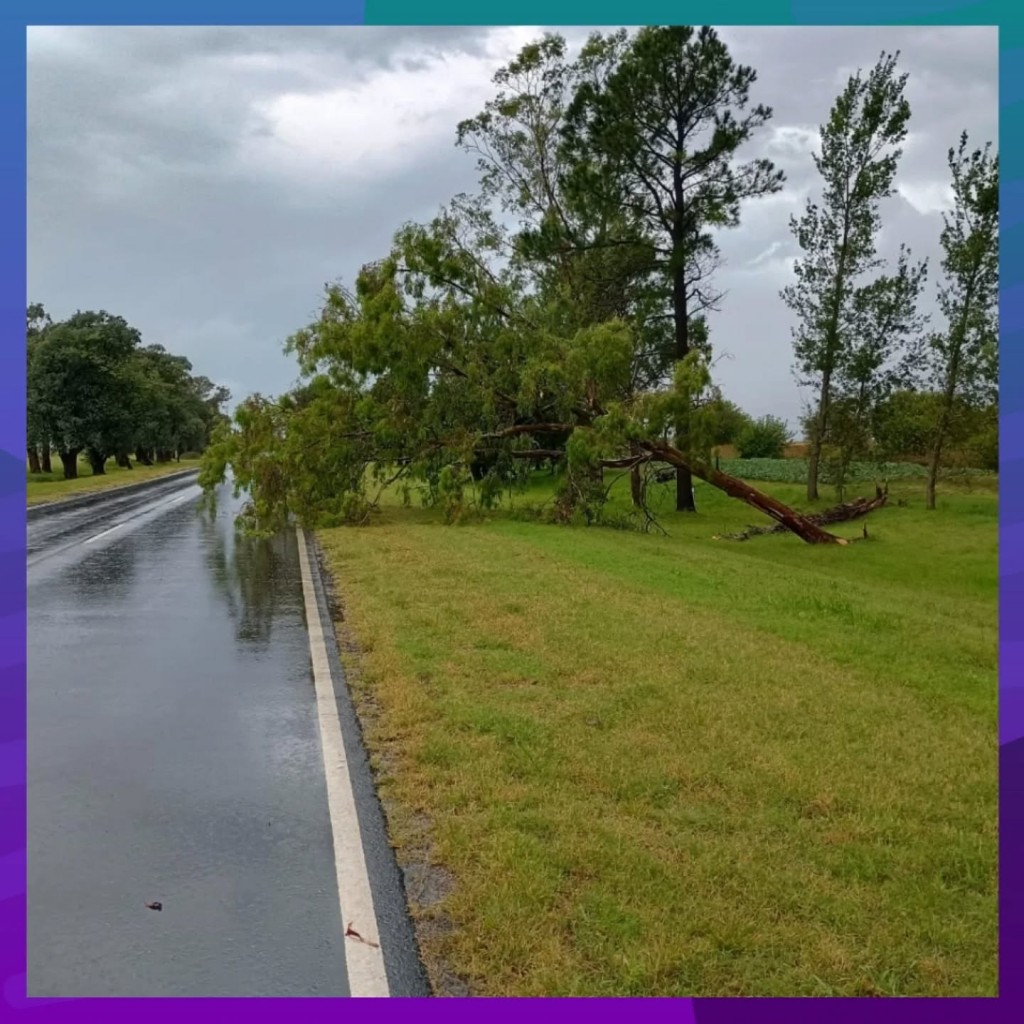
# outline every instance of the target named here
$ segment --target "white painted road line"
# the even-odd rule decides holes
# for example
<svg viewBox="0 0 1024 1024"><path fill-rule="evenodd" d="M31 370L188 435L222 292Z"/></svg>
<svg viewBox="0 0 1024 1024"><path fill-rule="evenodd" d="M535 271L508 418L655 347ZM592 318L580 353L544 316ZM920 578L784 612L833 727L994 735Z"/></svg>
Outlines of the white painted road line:
<svg viewBox="0 0 1024 1024"><path fill-rule="evenodd" d="M114 526L102 532L87 539L82 543L89 544L110 534L126 525L127 521L125 521Z"/></svg>
<svg viewBox="0 0 1024 1024"><path fill-rule="evenodd" d="M106 536L123 527L134 520L153 512L172 507L191 497L191 495L187 494L154 506L147 507L137 514L89 538L82 542L84 544L92 543Z"/></svg>
<svg viewBox="0 0 1024 1024"><path fill-rule="evenodd" d="M346 935L345 952L350 992L353 997L386 997L390 996L352 785L346 756L323 628L316 599L305 534L297 527L300 566L315 686L334 850L337 882L342 926Z"/></svg>

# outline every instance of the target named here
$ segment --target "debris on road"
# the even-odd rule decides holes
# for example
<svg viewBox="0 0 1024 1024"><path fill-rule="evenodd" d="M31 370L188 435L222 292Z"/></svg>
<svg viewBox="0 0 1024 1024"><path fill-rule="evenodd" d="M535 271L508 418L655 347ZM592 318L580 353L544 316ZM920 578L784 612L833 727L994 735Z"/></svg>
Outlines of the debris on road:
<svg viewBox="0 0 1024 1024"><path fill-rule="evenodd" d="M361 936L358 932L354 930L351 923L349 923L346 929L345 936L353 939L367 945L375 948L379 948L379 944L375 942L368 940Z"/></svg>

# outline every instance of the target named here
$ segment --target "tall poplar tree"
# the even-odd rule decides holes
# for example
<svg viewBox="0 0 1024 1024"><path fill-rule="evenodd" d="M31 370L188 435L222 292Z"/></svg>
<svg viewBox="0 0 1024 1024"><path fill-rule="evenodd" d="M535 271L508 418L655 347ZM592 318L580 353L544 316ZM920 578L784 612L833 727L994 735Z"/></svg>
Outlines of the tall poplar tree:
<svg viewBox="0 0 1024 1024"><path fill-rule="evenodd" d="M803 254L795 263L796 283L785 288L781 296L799 320L793 332L797 368L803 382L813 386L816 394L811 424L807 490L808 500L817 500L822 447L827 438L837 383L853 358L870 294L858 286L865 277L882 266L875 242L880 226L879 202L891 194L911 110L904 94L907 75L897 73L898 54L883 54L867 76L859 71L850 77L821 130L821 152L813 157L824 182L820 204L810 200L801 219L791 219L791 229ZM883 288L876 293L883 298L887 293Z"/></svg>
<svg viewBox="0 0 1024 1024"><path fill-rule="evenodd" d="M955 429L958 408L992 402L996 396L998 377L998 263L999 175L998 158L989 145L969 152L966 131L961 137L958 148L948 151L954 201L953 211L945 216L941 237L943 281L938 292L939 306L947 321L947 330L930 337L929 365L932 385L941 398L932 436L927 487L927 508L935 509L937 478L944 449Z"/></svg>

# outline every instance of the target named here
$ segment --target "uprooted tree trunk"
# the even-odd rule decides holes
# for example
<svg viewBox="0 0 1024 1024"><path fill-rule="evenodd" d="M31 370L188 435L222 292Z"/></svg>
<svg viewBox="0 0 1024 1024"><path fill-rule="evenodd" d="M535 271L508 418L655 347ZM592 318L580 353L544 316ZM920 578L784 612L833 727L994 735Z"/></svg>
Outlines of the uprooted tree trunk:
<svg viewBox="0 0 1024 1024"><path fill-rule="evenodd" d="M652 461L664 462L677 469L681 469L761 511L808 543L848 545L848 541L825 531L811 519L744 482L687 455L666 441L637 441L634 448L640 453L620 458L598 460L602 468L631 469ZM570 432L575 428L570 424L529 423L515 425L484 436L480 440L501 439L519 435L566 430ZM532 459L542 454L551 455L551 451L530 450L513 454L519 457Z"/></svg>
<svg viewBox="0 0 1024 1024"><path fill-rule="evenodd" d="M692 474L723 491L730 496L743 501L774 519L784 528L794 533L807 543L847 545L848 541L823 530L810 517L805 516L741 480L696 460L688 458L678 448L663 442L641 442L640 446L650 457L677 467L688 468Z"/></svg>
<svg viewBox="0 0 1024 1024"><path fill-rule="evenodd" d="M811 521L820 526L856 520L887 504L889 490L876 487L876 496L872 499L862 497L840 504L808 517ZM724 535L717 539L744 540L756 536L781 533L786 529L781 523L773 526L751 526L738 533Z"/></svg>

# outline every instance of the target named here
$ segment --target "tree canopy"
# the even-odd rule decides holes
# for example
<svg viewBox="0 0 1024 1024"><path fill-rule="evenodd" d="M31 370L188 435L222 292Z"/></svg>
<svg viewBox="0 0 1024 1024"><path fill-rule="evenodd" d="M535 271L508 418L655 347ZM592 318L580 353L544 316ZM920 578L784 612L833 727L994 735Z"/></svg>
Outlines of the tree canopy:
<svg viewBox="0 0 1024 1024"><path fill-rule="evenodd" d="M454 197L428 222L402 225L382 258L364 266L350 285L328 285L320 314L286 341L300 368L301 384L280 398L254 395L239 405L232 423L218 430L206 456L201 482L210 492L230 475L249 499L242 519L249 530L271 534L294 518L308 526L366 522L387 485L443 508L449 522L491 506L545 460L562 466L549 516L558 521L608 522L606 470L633 471L636 523L653 525L636 471L660 462L677 474L677 508L685 509L693 475L753 505L811 543L837 541L808 518L711 466L711 445L761 430L775 452L789 431L771 416L755 424L724 399L714 383L707 313L723 298L712 286L719 257L715 233L738 225L744 202L780 189L783 175L765 159L739 160L738 153L771 118L771 108L750 101L757 73L736 63L713 29L676 26L594 35L574 60L556 34L531 43L495 75L495 94L480 113L457 126L456 142L478 161L479 191ZM821 426L841 407L868 430L875 407L904 380L895 369L924 327L916 307L926 271L905 249L886 273L875 253L879 198L889 194L909 113L894 58L884 57L868 76L854 75L833 108L817 163L826 181L825 200L792 224L804 254L785 299L798 315L797 352L808 373L827 378L817 413Z"/></svg>
<svg viewBox="0 0 1024 1024"><path fill-rule="evenodd" d="M66 477L76 476L78 456L85 451L96 473L102 473L106 460L114 455L122 465L130 465L130 453L141 461L167 460L186 451L203 451L215 427L225 419L223 407L230 395L203 376L194 376L188 359L168 353L161 345L142 346L141 334L121 317L102 311L79 311L63 321L53 322L40 304L32 304L27 310L27 412L30 468L46 469L51 448L59 453Z"/></svg>

